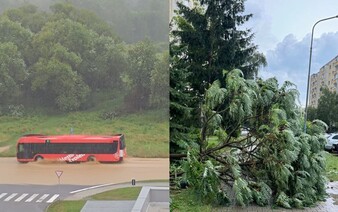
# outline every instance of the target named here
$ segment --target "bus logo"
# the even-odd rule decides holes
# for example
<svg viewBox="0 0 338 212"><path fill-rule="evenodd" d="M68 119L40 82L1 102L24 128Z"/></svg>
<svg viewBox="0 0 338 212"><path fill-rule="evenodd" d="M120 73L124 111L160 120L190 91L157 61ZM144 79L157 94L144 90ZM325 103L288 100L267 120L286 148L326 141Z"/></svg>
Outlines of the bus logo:
<svg viewBox="0 0 338 212"><path fill-rule="evenodd" d="M64 157L59 158L58 160L61 161L67 161L72 162L76 161L81 158L85 156L85 154L70 154Z"/></svg>

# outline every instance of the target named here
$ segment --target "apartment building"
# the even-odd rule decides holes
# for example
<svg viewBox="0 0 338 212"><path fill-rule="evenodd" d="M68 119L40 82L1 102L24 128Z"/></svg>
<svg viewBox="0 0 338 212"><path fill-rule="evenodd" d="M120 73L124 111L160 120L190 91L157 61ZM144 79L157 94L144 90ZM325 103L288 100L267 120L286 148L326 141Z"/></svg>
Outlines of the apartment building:
<svg viewBox="0 0 338 212"><path fill-rule="evenodd" d="M321 88L324 87L328 88L331 92L338 92L338 56L336 56L336 57L322 67L321 67L319 72L311 75L310 81L309 102L309 106L317 108L319 99L321 95Z"/></svg>

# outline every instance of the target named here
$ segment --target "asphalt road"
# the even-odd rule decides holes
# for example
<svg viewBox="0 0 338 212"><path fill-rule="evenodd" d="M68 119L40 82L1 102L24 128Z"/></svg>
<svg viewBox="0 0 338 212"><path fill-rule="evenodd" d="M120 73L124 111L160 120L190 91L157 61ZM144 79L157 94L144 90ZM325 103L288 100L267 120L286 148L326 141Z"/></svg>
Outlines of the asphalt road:
<svg viewBox="0 0 338 212"><path fill-rule="evenodd" d="M24 211L31 212L43 212L48 205L58 200L67 198L70 194L70 192L79 189L83 188L85 186L57 185L52 186L42 185L0 185L0 212L20 212Z"/></svg>
<svg viewBox="0 0 338 212"><path fill-rule="evenodd" d="M169 159L155 158L125 158L122 163L104 164L93 162L89 162L77 164L71 164L46 161L23 164L18 163L15 158L0 158L0 212L14 212L18 211L37 212L44 211L47 205L60 199L64 199L71 196L70 192L92 186L107 184L113 184L129 182L133 179L137 181L165 179L169 179ZM55 171L62 171L62 175L58 178Z"/></svg>
<svg viewBox="0 0 338 212"><path fill-rule="evenodd" d="M53 185L58 184L58 179L55 172L59 170L63 172L60 178L60 184L83 185L94 185L110 183L119 183L128 182L135 178L138 181L144 180L165 179L169 179L169 159L157 158L125 158L122 163L104 164L93 162L88 162L77 164L71 164L56 162L49 162L45 161L39 162L33 162L25 164L21 164L16 161L16 158L0 158L0 184L25 184L48 185Z"/></svg>

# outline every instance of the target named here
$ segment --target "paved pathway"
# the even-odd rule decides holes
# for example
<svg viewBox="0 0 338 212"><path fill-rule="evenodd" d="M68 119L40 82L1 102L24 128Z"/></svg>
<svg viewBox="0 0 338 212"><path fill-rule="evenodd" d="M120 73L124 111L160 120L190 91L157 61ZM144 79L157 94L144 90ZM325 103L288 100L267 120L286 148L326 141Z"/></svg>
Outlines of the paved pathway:
<svg viewBox="0 0 338 212"><path fill-rule="evenodd" d="M115 210L115 211L124 212L128 212L132 211L132 209L135 203L135 201L87 201L83 208L82 208L81 212L111 212Z"/></svg>
<svg viewBox="0 0 338 212"><path fill-rule="evenodd" d="M111 190L121 188L132 187L131 183L121 183L117 184L108 184L100 186L93 187L90 189L83 190L83 189L76 191L71 192L73 195L65 199L66 200L76 200L87 199L85 198L95 194ZM161 187L166 186L164 187L169 187L169 182L137 182L137 180L135 186L141 186L139 187L146 186L152 186L156 187L157 186Z"/></svg>

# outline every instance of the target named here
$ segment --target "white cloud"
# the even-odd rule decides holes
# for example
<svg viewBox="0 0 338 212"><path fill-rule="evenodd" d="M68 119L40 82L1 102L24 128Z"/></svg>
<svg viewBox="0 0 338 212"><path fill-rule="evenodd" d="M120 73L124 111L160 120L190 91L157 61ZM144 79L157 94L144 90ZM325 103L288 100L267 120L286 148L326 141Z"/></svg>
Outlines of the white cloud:
<svg viewBox="0 0 338 212"><path fill-rule="evenodd" d="M297 87L300 93L300 100L302 105L305 105L306 94L307 78L309 61L310 35L306 35L303 39L297 40L295 36L290 34L284 38L282 42L278 43L274 49L267 51L266 56L268 64L259 74L262 78L266 78L274 76L277 78L280 84L287 80L293 82ZM336 56L338 55L338 32L334 33L329 33L323 34L318 38L313 40L313 45L311 74L317 73L322 66L323 66Z"/></svg>

